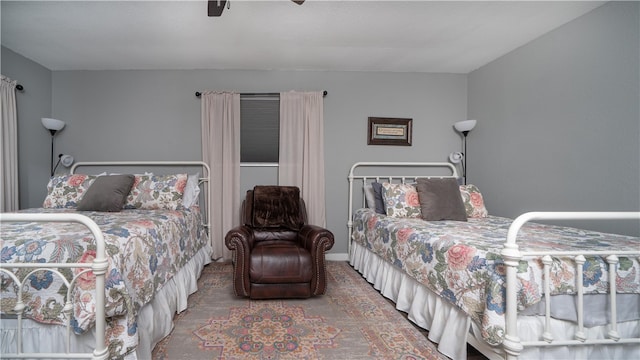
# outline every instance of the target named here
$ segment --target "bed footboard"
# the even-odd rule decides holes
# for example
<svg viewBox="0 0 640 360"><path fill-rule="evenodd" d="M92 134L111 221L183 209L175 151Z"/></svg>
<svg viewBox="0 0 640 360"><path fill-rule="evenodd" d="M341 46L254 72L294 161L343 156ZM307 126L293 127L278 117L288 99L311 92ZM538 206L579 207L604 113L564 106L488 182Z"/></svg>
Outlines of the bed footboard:
<svg viewBox="0 0 640 360"><path fill-rule="evenodd" d="M516 359L525 347L579 346L592 345L640 344L640 337L622 338L618 332L616 301L617 284L616 279L619 256L640 258L640 251L617 251L613 250L582 252L578 251L520 251L516 242L517 235L523 225L530 221L537 220L606 220L617 219L640 220L640 212L530 212L521 215L514 220L508 231L507 240L501 253L506 267L506 331L503 344L507 359ZM520 259L532 256L542 257L544 277L545 315L545 326L541 341L521 341L518 336L516 321L518 312L517 299L518 286L517 271ZM549 274L552 256L572 257L575 265L576 277L577 309L577 330L573 335L573 340L560 340L554 339L550 332L550 310L551 306L549 286ZM609 268L614 270L608 272L610 316L609 329L605 339L587 339L585 335L584 318L583 265L585 261L585 256L599 256L604 258Z"/></svg>
<svg viewBox="0 0 640 360"><path fill-rule="evenodd" d="M78 223L84 225L92 234L96 243L96 256L89 270L86 263L0 263L0 273L11 278L17 286L18 290L16 306L14 308L18 323L16 353L2 354L2 358L67 358L108 359L108 350L105 343L106 320L105 315L105 281L108 263L103 235L97 224L87 216L72 213L58 214L0 213L0 223L19 222L40 222L45 223L49 222ZM54 275L60 277L67 287L66 303L63 310L68 314L66 326L67 338L66 353L55 354L33 353L23 353L22 348L22 318L25 307L23 301L23 288L31 275L42 270L49 271ZM96 288L96 315L95 334L96 342L94 351L90 353L70 353L70 338L72 334L70 323L72 307L71 295L79 277L91 270L95 276ZM63 268L86 268L71 279L67 279L58 269ZM19 278L12 269L32 269L27 274Z"/></svg>

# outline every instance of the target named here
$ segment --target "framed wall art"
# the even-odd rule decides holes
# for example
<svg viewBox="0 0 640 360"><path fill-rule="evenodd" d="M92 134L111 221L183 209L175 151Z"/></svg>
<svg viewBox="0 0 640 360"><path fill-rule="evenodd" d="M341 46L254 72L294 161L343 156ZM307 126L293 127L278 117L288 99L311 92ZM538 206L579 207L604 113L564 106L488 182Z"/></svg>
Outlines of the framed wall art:
<svg viewBox="0 0 640 360"><path fill-rule="evenodd" d="M367 145L388 145L411 146L412 132L412 119L404 118L396 118L368 117L368 128Z"/></svg>

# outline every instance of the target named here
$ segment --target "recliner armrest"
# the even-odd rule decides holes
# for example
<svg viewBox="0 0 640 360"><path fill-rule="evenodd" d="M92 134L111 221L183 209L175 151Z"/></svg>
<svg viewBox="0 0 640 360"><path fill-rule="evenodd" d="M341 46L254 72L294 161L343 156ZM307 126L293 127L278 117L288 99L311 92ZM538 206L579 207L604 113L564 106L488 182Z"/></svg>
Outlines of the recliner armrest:
<svg viewBox="0 0 640 360"><path fill-rule="evenodd" d="M250 227L245 225L241 225L234 228L227 232L225 239L225 243L229 249L234 250L239 246L243 246L248 250L252 248L254 244L254 229Z"/></svg>
<svg viewBox="0 0 640 360"><path fill-rule="evenodd" d="M320 295L325 293L326 287L325 250L326 251L331 249L334 243L334 235L328 230L319 226L306 224L300 230L298 234L298 240L300 245L310 252L313 263L313 271L314 275L311 281L311 287L312 295Z"/></svg>
<svg viewBox="0 0 640 360"><path fill-rule="evenodd" d="M233 253L234 270L233 275L234 290L237 296L249 296L250 284L248 273L249 273L249 260L250 252L253 247L254 243L253 229L245 225L241 225L230 230L225 237L225 244Z"/></svg>
<svg viewBox="0 0 640 360"><path fill-rule="evenodd" d="M313 254L316 254L319 250L323 252L331 249L334 244L334 235L328 230L322 227L315 225L305 224L298 233L298 238L299 244Z"/></svg>

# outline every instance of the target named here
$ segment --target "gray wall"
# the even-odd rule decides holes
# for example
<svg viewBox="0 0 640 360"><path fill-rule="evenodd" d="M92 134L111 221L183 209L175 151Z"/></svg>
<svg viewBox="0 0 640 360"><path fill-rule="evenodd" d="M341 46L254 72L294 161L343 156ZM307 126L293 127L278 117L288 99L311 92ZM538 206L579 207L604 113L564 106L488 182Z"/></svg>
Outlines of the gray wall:
<svg viewBox="0 0 640 360"><path fill-rule="evenodd" d="M67 128L56 138L59 152L72 154L78 160L180 160L201 158L200 131L200 100L193 95L196 90L234 90L244 92L274 92L292 90L328 90L324 104L327 226L336 235L336 243L332 252L347 253L347 172L355 161L396 160L417 161L446 160L449 152L460 149L460 138L451 127L453 123L466 117L466 75L444 74L339 72L220 71L211 70L149 70L145 71L53 71L52 115L67 122ZM380 146L366 145L367 120L369 116L413 118L413 147ZM245 177L257 177L253 168L242 172ZM242 184L248 186L254 180L242 178ZM273 169L267 170L266 178L272 178Z"/></svg>
<svg viewBox="0 0 640 360"><path fill-rule="evenodd" d="M56 153L70 153L78 160L171 160L200 159L200 103L193 93L198 90L234 90L244 92L268 92L292 90L328 90L325 100L325 137L327 224L337 237L333 253L346 253L347 172L353 162L378 160L445 161L450 151L460 150L460 138L451 127L454 121L476 117L479 123L469 136L469 182L476 183L483 191L490 213L512 217L529 210L639 210L639 66L638 3L612 3L604 6L467 75L398 73L178 70L120 71L50 71L6 49L2 48L2 73L25 84L26 92L18 95L20 154L21 207L38 207L45 198L49 164L49 135L40 124L40 116L52 116L66 121L67 126L56 138ZM413 147L366 146L367 116L414 118ZM255 178L273 179L273 172L257 173L253 170L243 171L242 185L248 188ZM637 232L636 227L588 226L608 231Z"/></svg>
<svg viewBox="0 0 640 360"><path fill-rule="evenodd" d="M19 194L20 208L40 207L46 195L46 187L49 177L51 150L51 134L41 125L41 118L51 116L52 82L51 71L40 65L2 46L1 51L1 57L0 70L2 74L18 81L24 88L23 92L16 91L16 100L18 120L18 130Z"/></svg>
<svg viewBox="0 0 640 360"><path fill-rule="evenodd" d="M468 115L478 120L478 125L469 135L468 141L471 158L468 167L469 181L478 185L483 193L490 213L510 217L532 210L640 210L640 127L639 101L640 67L639 2L608 3L564 26L469 74L468 79ZM588 223L579 225L597 229L639 235L638 223L604 223Z"/></svg>

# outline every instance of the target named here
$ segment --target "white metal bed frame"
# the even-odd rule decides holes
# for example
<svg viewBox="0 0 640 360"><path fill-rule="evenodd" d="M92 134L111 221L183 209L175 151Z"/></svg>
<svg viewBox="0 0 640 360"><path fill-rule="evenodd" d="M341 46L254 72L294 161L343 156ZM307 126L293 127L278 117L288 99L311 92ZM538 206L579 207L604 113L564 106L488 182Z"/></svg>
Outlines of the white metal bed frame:
<svg viewBox="0 0 640 360"><path fill-rule="evenodd" d="M106 245L102 232L96 223L86 215L70 213L48 214L20 213L0 213L0 224L4 222L53 222L76 223L84 225L94 237L96 244L96 256L89 270L86 263L0 263L0 273L7 275L14 281L18 289L22 289L30 275L38 271L49 271L63 281L67 288L66 302L63 310L66 315L66 341L64 353L27 353L22 351L22 323L25 306L22 300L23 291L19 291L15 309L18 325L16 353L10 353L0 354L0 358L12 358L19 359L30 358L85 359L102 360L107 359L109 355L105 340L106 323L105 312L105 285L108 262L106 255ZM92 270L96 278L96 289L104 289L96 292L95 350L90 353L70 352L71 325L70 324L72 308L71 297L77 278ZM78 167L84 167L145 166L155 166L184 167L199 166L203 169L203 173L199 180L199 184L205 184L205 209L206 219L202 225L208 232L211 222L210 216L211 192L208 186L210 182L210 168L205 162L199 161L101 161L99 162L77 162L69 169L72 175ZM56 270L60 268L85 268L71 279L67 279L63 274ZM20 279L9 269L24 269L22 268L34 269Z"/></svg>
<svg viewBox="0 0 640 360"><path fill-rule="evenodd" d="M69 281L58 271L53 269L64 268L87 268L88 263L50 263L46 264L38 263L0 263L0 273L8 275L17 284L18 288L22 289L29 276L40 270L49 271L61 278L67 287L66 303L63 310L66 315L66 329L67 339L65 353L55 354L26 353L22 352L22 317L25 307L22 298L23 292L19 290L17 303L14 309L16 313L18 322L17 345L17 352L12 354L2 354L2 358L58 358L62 359L75 358L108 359L108 350L105 343L106 320L105 315L105 281L108 264L106 256L106 247L103 235L97 224L86 215L69 213L63 214L30 214L6 213L0 215L0 222L58 222L79 223L88 228L96 242L96 256L90 268L85 270L76 275ZM72 308L71 296L77 279L90 270L94 272L96 279L96 289L104 289L96 292L96 345L93 353L70 353L70 344L71 328L70 324ZM29 268L33 269L20 280L9 268Z"/></svg>
<svg viewBox="0 0 640 360"><path fill-rule="evenodd" d="M502 254L506 268L506 288L505 337L502 345L505 359L517 359L525 347L539 347L640 344L640 337L622 338L618 332L618 325L616 315L616 271L609 271L609 290L610 316L609 329L606 339L587 339L584 330L584 298L582 281L576 281L577 294L578 328L573 340L555 340L549 331L551 317L550 313L551 305L549 287L549 274L552 256L573 257L576 265L576 279L582 279L582 266L585 261L585 256L602 256L610 266L617 266L619 256L636 257L640 260L640 251L618 251L612 250L583 252L577 251L520 251L516 242L519 230L528 222L536 220L611 220L615 219L632 220L640 220L640 211L610 212L559 212L528 212L517 217L509 228ZM517 289L517 268L520 259L542 255L544 278L543 286L545 290L545 323L541 341L521 341L518 335L516 322L518 313L517 304L517 292L509 289ZM349 257L351 258L351 247L353 227L353 215L354 181L362 181L362 186L370 180L406 183L408 179L415 181L419 178L458 178L456 169L451 163L437 162L356 162L350 169L348 177L349 183L348 218L347 222L349 238ZM384 167L404 169L415 168L446 168L451 170L451 175L438 176L420 175L357 175L358 170L365 168L382 168ZM482 341L471 337L469 343L482 351ZM488 358L496 358L496 353L484 353ZM363 195L363 206L365 200Z"/></svg>
<svg viewBox="0 0 640 360"><path fill-rule="evenodd" d="M348 225L348 253L351 257L351 247L353 224L353 199L354 195L353 188L355 180L361 180L363 185L369 180L379 181L383 179L391 182L395 180L405 184L409 180L415 180L419 178L458 178L457 169L453 164L440 162L356 162L350 169L348 177L349 183L348 212L347 227ZM365 167L376 168L386 167L419 168L445 168L451 171L450 175L431 176L425 175L388 175L355 175L356 169ZM362 186L362 206L365 206L364 186Z"/></svg>
<svg viewBox="0 0 640 360"><path fill-rule="evenodd" d="M208 232L211 224L211 190L210 192L211 181L210 177L211 173L209 165L205 162L201 161L98 161L96 162L80 162L74 163L70 169L70 173L74 174L77 168L82 167L108 167L123 166L127 167L138 166L150 166L187 167L195 167L200 166L203 171L199 179L199 184L204 184L205 193L204 195L206 203L205 208L205 223L202 224Z"/></svg>

